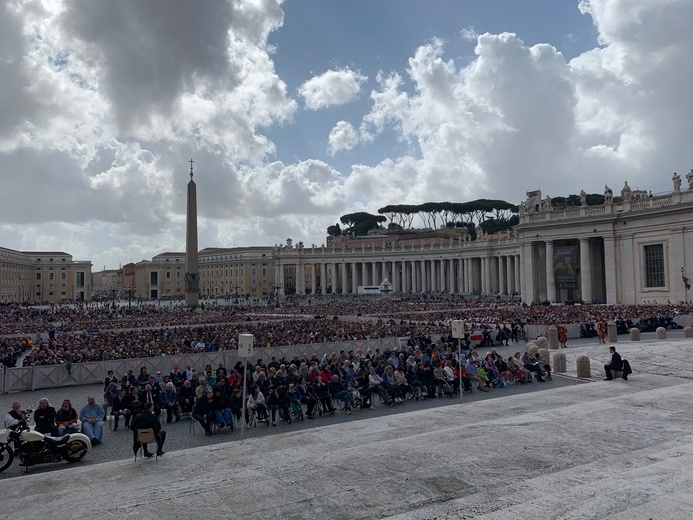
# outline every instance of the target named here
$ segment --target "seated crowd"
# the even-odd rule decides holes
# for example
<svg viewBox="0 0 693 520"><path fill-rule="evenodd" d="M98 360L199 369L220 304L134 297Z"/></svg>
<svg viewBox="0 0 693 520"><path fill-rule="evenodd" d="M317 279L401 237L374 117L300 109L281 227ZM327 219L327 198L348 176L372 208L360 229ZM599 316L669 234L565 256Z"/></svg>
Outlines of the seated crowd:
<svg viewBox="0 0 693 520"><path fill-rule="evenodd" d="M421 346L411 346L401 349L334 353L321 359L316 356L295 356L292 360L272 358L267 364L261 359L247 364L246 401L243 400L243 365L240 361L229 371L221 364L214 369L208 364L201 373L188 366L183 369L174 366L169 374L149 374L146 367L141 367L137 376L130 370L120 380L110 371L105 381L104 398L114 420L113 430L117 431L121 417L128 428L132 418L139 413L144 403L149 403L155 415L164 414L167 423L178 422L183 414L200 423L206 435L213 435L215 430L234 429L242 419L249 425L264 421L276 426L278 419L290 424L294 418L314 419L316 415L334 414L338 407L350 415L353 408L374 409L374 396L389 407L414 398L432 399L437 397L458 395L461 390L473 391L475 387L484 392L513 383L530 383L535 379L542 382L552 378L546 360L518 353L506 360L493 349L481 358L474 349L462 351L461 363L452 344L436 345L430 342Z"/></svg>

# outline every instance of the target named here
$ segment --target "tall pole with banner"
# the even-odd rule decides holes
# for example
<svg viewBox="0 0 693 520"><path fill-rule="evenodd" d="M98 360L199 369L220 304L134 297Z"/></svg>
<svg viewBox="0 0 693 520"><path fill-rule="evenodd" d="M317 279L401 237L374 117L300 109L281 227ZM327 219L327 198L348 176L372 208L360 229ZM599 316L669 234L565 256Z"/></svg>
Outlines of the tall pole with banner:
<svg viewBox="0 0 693 520"><path fill-rule="evenodd" d="M457 339L458 343L458 362L459 384L460 399L462 402L463 390L462 375L461 340L464 336L464 322L461 320L452 320L452 337Z"/></svg>
<svg viewBox="0 0 693 520"><path fill-rule="evenodd" d="M244 435L246 421L245 421L247 390L247 360L253 355L254 339L254 334L239 334L238 349L238 356L244 359L243 382L242 407L241 420L241 434Z"/></svg>

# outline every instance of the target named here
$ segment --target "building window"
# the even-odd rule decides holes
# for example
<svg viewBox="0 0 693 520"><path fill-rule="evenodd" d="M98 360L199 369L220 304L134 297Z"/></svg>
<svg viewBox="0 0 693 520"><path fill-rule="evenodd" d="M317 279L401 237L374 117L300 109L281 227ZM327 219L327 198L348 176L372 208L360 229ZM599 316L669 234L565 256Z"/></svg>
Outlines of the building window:
<svg viewBox="0 0 693 520"><path fill-rule="evenodd" d="M66 280L66 274L68 273L64 272L61 272L61 280Z"/></svg>
<svg viewBox="0 0 693 520"><path fill-rule="evenodd" d="M652 288L665 287L664 245L662 244L652 244L643 246L645 266L645 287Z"/></svg>
<svg viewBox="0 0 693 520"><path fill-rule="evenodd" d="M54 274L53 272L49 272L48 275L48 280L51 281L54 279Z"/></svg>
<svg viewBox="0 0 693 520"><path fill-rule="evenodd" d="M76 275L76 280L75 285L78 286L84 286L85 284L85 273L83 272L77 272Z"/></svg>
<svg viewBox="0 0 693 520"><path fill-rule="evenodd" d="M167 271L166 274L166 278L168 281L171 277L171 275L170 271Z"/></svg>
<svg viewBox="0 0 693 520"><path fill-rule="evenodd" d="M41 280L41 274L42 273L38 272L36 274L36 280L39 281Z"/></svg>

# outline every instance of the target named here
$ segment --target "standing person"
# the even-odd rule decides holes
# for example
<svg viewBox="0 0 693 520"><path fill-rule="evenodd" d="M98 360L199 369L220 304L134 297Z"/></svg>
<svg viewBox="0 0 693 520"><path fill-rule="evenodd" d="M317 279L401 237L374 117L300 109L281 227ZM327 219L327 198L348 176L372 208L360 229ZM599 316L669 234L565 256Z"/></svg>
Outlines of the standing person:
<svg viewBox="0 0 693 520"><path fill-rule="evenodd" d="M616 350L614 346L610 346L609 351L611 354L611 360L609 364L604 365L606 376L603 380L612 380L613 378L612 371L622 371L623 367L622 359L620 355Z"/></svg>
<svg viewBox="0 0 693 520"><path fill-rule="evenodd" d="M28 424L28 418L26 414L21 410L21 406L19 402L13 402L11 410L7 413L5 417L4 422L6 428L22 427L26 427Z"/></svg>
<svg viewBox="0 0 693 520"><path fill-rule="evenodd" d="M599 341L599 343L605 343L605 339L607 330L607 326L606 325L603 321L599 321L597 324L597 330Z"/></svg>
<svg viewBox="0 0 693 520"><path fill-rule="evenodd" d="M41 398L38 403L38 407L34 412L35 431L39 432L45 435L50 435L52 436L57 434L57 428L55 424L56 411L55 408L51 406L47 398Z"/></svg>
<svg viewBox="0 0 693 520"><path fill-rule="evenodd" d="M162 430L159 420L153 414L153 404L146 401L143 405L143 412L134 417L131 422L130 427L133 431L133 451L136 455L140 447L143 446L144 456L148 458L154 455L148 451L148 444L140 444L137 439L137 430L150 428L154 430L157 446L157 456L164 455L163 447L166 437L166 431Z"/></svg>
<svg viewBox="0 0 693 520"><path fill-rule="evenodd" d="M105 416L105 412L103 406L95 401L94 395L89 395L87 399L87 404L81 409L79 417L82 424L82 431L91 441L92 447L102 443L103 439L103 421Z"/></svg>
<svg viewBox="0 0 693 520"><path fill-rule="evenodd" d="M560 344L560 348L566 348L567 339L568 331L566 325L562 324L559 324L557 328L559 344Z"/></svg>
<svg viewBox="0 0 693 520"><path fill-rule="evenodd" d="M76 433L80 432L79 418L76 409L73 408L70 399L65 399L62 404L60 409L57 412L55 421L58 429L58 435L61 436L67 433Z"/></svg>

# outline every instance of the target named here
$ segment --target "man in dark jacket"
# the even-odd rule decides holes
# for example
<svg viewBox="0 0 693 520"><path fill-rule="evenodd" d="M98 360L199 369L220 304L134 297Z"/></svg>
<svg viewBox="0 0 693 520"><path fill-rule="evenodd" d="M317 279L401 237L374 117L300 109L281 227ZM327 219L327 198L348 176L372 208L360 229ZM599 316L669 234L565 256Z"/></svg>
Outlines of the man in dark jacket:
<svg viewBox="0 0 693 520"><path fill-rule="evenodd" d="M613 380L612 370L616 372L622 371L623 364L622 359L619 353L617 353L615 347L612 346L608 348L612 356L611 363L604 365L606 376L603 380Z"/></svg>
<svg viewBox="0 0 693 520"><path fill-rule="evenodd" d="M192 386L190 381L185 381L183 385L180 389L178 393L178 398L182 414L183 413L191 413L195 400L195 391Z"/></svg>
<svg viewBox="0 0 693 520"><path fill-rule="evenodd" d="M152 414L153 404L146 401L143 405L143 412L137 415L131 420L130 427L133 431L134 435L133 440L133 452L136 454L140 447L143 447L144 457L150 457L154 455L148 451L147 444L140 444L137 439L137 430L150 428L154 430L157 446L157 456L161 456L164 454L163 447L167 433L161 429L161 425L157 417Z"/></svg>
<svg viewBox="0 0 693 520"><path fill-rule="evenodd" d="M193 409L192 418L200 423L204 430L206 435L210 436L213 435L211 427L213 419L213 393L211 389L205 392L202 396L198 398Z"/></svg>

